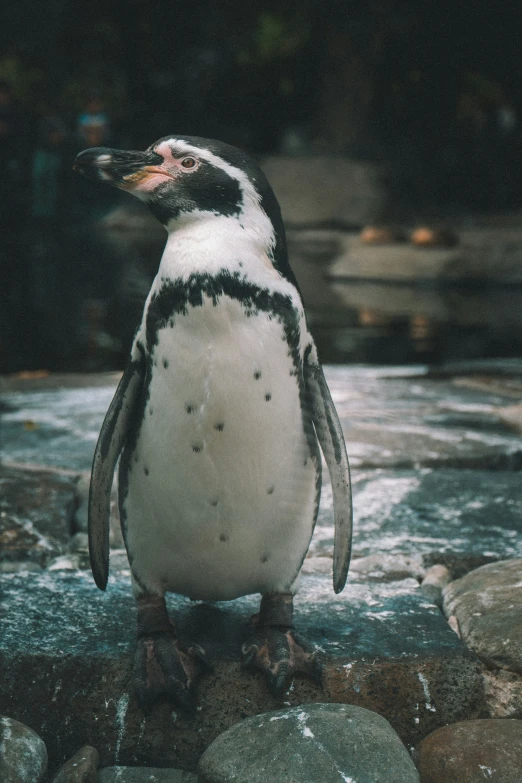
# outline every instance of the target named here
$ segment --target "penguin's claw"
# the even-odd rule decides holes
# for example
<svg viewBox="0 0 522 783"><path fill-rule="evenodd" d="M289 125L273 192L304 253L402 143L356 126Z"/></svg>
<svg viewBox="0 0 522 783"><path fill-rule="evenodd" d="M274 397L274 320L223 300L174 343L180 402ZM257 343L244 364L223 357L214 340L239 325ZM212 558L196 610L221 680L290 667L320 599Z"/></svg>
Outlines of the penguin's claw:
<svg viewBox="0 0 522 783"><path fill-rule="evenodd" d="M318 651L300 636L290 629L286 630L275 627L261 627L256 630L246 643L242 647L242 667L247 668L252 668L260 670L267 680L270 688L275 695L281 695L285 688L287 681L297 673L303 673L320 682L322 674L322 665L318 657Z"/></svg>
<svg viewBox="0 0 522 783"><path fill-rule="evenodd" d="M194 712L196 704L191 692L196 678L210 667L202 648L198 646L183 648L172 633L162 633L154 636L138 638L134 663L134 675L138 702L143 711L148 713L156 702L162 700L170 700L188 712Z"/></svg>

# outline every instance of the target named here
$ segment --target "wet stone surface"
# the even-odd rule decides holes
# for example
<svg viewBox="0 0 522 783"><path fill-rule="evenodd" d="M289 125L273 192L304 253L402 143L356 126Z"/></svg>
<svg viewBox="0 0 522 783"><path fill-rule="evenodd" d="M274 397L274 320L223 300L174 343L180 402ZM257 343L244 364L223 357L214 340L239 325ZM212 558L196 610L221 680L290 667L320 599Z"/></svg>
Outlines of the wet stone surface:
<svg viewBox="0 0 522 783"><path fill-rule="evenodd" d="M31 471L0 465L0 562L27 561L45 566L52 558L65 551L69 542L73 514L76 501L76 485L72 478L47 471Z"/></svg>
<svg viewBox="0 0 522 783"><path fill-rule="evenodd" d="M341 780L357 783L419 783L418 773L406 749L388 722L374 712L349 705L313 704L264 714L249 718L234 726L217 738L205 752L198 765L199 783L264 783L269 780L273 783L287 783L294 780L303 783L337 783Z"/></svg>
<svg viewBox="0 0 522 783"><path fill-rule="evenodd" d="M244 672L239 666L239 650L246 633L248 618L259 608L256 596L207 606L170 595L168 605L177 620L181 637L203 645L216 669L202 679L198 688L199 711L191 718L167 704L158 706L146 717L137 706L132 688L131 673L135 612L128 576L112 575L106 595L96 589L88 572L45 572L40 575L6 575L1 609L6 616L0 650L0 665L10 671L0 684L0 709L23 721L28 715L47 743L52 764L59 766L86 742L99 749L101 765L142 764L193 769L201 753L220 732L248 715L310 701L347 702L375 710L388 719L403 741L410 747L435 728L484 709L480 664L450 629L439 610L426 602L415 579L389 583L350 581L342 595L333 595L330 577L305 577L296 601L296 627L311 642L321 646L326 662L322 687L306 679L296 678L280 700L271 695L260 677ZM26 699L19 699L19 682L31 683Z"/></svg>
<svg viewBox="0 0 522 783"><path fill-rule="evenodd" d="M326 368L326 375L343 427L352 467L465 467L512 470L522 468L522 441L500 418L499 411L511 398L487 389L465 387L452 378L439 379L428 377L425 368L375 368L334 366Z"/></svg>
<svg viewBox="0 0 522 783"><path fill-rule="evenodd" d="M129 567L118 524L115 502L111 522L111 575L107 594L97 590L87 569L86 509L92 453L118 378L113 375L58 381L47 378L31 391L20 392L23 382L2 382L1 407L4 464L0 469L3 493L0 541L8 544L0 564L3 580L0 611L6 615L0 640L0 667L9 674L0 679L0 710L37 730L47 744L50 757L49 778L86 743L98 749L107 780L120 780L125 764L161 768L194 770L202 753L221 732L251 715L311 702L340 702L370 709L387 718L409 750L441 725L481 717L522 717L522 681L517 647L497 625L518 607L518 570L513 566L500 591L505 598L497 609L490 590L472 580L484 570L469 575L473 601L489 601L486 613L450 582L489 562L522 556L522 440L505 412L519 402L520 389L510 376L459 376L459 369L428 375L426 368L328 367L325 372L345 431L353 472L355 522L353 559L346 591L335 597L332 587L333 522L332 497L326 471L320 513L296 603L296 628L322 650L326 660L322 684L296 677L282 698L272 697L261 677L241 670L238 657L249 617L259 609L257 596L207 606L170 595L167 601L185 640L202 644L215 668L197 684L198 711L190 717L169 704L158 705L145 717L135 702L131 673L135 621ZM129 780L155 780L143 769L124 771ZM433 602L440 602L444 588L449 623ZM483 646L496 642L501 646L489 653ZM33 463L32 470L12 462Z"/></svg>
<svg viewBox="0 0 522 783"><path fill-rule="evenodd" d="M420 471L353 471L354 509L355 522L353 552L354 557L364 557L378 553L414 555L434 553L459 553L472 558L522 556L522 481L519 473L506 471L452 470L436 470L425 469ZM333 529L331 488L327 483L323 488L320 513L310 552L311 556L331 553L333 544ZM484 561L479 560L476 564L481 566ZM444 562L442 558L434 562Z"/></svg>
<svg viewBox="0 0 522 783"><path fill-rule="evenodd" d="M439 379L427 378L427 368L386 368L326 366L325 372L344 430L352 467L404 467L435 466L516 469L522 468L522 444L519 436L501 419L500 410L514 399L482 388L470 388L454 383L451 378ZM51 388L35 391L5 391L1 398L6 408L2 417L4 452L12 460L47 464L81 471L90 469L94 448L102 421L112 398L116 384L78 388Z"/></svg>

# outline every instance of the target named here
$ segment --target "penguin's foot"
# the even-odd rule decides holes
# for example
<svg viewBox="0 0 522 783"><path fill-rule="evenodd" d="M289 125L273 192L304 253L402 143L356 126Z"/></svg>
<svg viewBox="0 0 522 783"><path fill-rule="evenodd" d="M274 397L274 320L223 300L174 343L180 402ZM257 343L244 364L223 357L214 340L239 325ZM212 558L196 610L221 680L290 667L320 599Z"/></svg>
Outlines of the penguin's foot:
<svg viewBox="0 0 522 783"><path fill-rule="evenodd" d="M138 701L144 712L149 712L155 701L170 700L191 713L196 705L191 691L198 676L210 668L202 648L197 645L189 646L181 645L176 635L174 623L168 618L164 598L156 596L146 596L138 598L138 638L134 661L134 677Z"/></svg>
<svg viewBox="0 0 522 783"><path fill-rule="evenodd" d="M260 670L264 675L272 691L278 695L282 693L287 682L297 673L303 673L320 682L322 674L322 667L317 650L292 629L293 598L292 594L263 595L260 612L254 619L256 627L255 631L242 647L243 666Z"/></svg>

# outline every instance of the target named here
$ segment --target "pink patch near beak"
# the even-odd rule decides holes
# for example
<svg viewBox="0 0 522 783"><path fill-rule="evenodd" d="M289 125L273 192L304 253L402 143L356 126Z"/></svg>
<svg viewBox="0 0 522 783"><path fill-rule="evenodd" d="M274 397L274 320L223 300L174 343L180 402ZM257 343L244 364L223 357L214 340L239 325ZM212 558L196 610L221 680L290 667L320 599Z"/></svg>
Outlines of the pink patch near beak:
<svg viewBox="0 0 522 783"><path fill-rule="evenodd" d="M133 191L150 192L167 180L175 178L167 171L159 166L145 166L137 172L124 178L124 181L121 186L123 190Z"/></svg>

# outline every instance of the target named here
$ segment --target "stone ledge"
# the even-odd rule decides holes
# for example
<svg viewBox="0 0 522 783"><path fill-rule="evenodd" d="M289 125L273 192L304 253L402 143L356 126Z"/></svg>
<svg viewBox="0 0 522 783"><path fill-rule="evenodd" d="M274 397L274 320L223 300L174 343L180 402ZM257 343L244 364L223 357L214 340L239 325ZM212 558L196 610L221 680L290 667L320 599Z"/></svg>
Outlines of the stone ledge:
<svg viewBox="0 0 522 783"><path fill-rule="evenodd" d="M480 664L447 625L439 610L426 602L413 578L391 583L349 582L344 593L334 597L330 577L305 577L296 602L296 624L300 632L323 649L328 658L322 686L297 677L281 700L273 697L259 677L240 670L239 651L248 617L257 610L257 598L253 596L224 604L198 604L170 595L169 608L176 613L181 633L204 646L216 669L201 680L198 689L199 707L194 717L187 717L167 704L159 705L146 717L136 705L131 684L134 609L128 577L112 575L107 593L98 592L88 572L6 575L2 607L6 616L0 650L0 665L7 674L0 684L0 711L26 723L40 734L48 746L51 766L56 768L87 742L100 750L101 766L117 764L167 766L194 769L200 755L217 735L246 716L301 703L323 701L351 703L373 709L387 718L406 744L411 747L440 725L482 714L484 707Z"/></svg>

